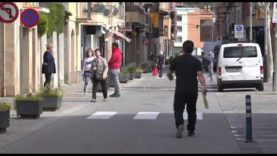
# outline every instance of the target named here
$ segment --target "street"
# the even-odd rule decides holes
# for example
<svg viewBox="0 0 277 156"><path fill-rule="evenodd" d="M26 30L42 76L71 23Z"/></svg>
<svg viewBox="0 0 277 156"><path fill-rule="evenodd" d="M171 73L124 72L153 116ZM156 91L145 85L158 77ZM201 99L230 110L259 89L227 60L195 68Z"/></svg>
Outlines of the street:
<svg viewBox="0 0 277 156"><path fill-rule="evenodd" d="M205 109L202 97L200 93L197 103L197 112L196 135L188 138L186 129L182 139L175 139L176 129L174 123L173 108L172 104L173 100L175 81L170 82L167 78L161 79L154 78L150 73L143 75L141 79L136 79L125 84L122 84L122 96L119 98L108 98L108 102L103 102L102 93L97 93L97 103L90 103L91 93L83 96L82 89L82 84L77 84L69 86L65 86L65 94L62 108L54 112L43 112L40 119L18 119L13 112L12 114L10 126L5 134L0 135L1 142L0 144L1 148L0 153L272 153L276 152L277 138L277 124L276 105L277 97L270 94L270 85L265 84L265 92L260 92L253 89L228 90L222 93L217 92L215 77L212 82L207 78L209 92L207 97L209 104L209 109ZM248 93L252 96L253 130L253 137L254 143L245 143L245 97ZM114 89L110 88L108 93L111 94ZM186 111L184 114L186 126Z"/></svg>

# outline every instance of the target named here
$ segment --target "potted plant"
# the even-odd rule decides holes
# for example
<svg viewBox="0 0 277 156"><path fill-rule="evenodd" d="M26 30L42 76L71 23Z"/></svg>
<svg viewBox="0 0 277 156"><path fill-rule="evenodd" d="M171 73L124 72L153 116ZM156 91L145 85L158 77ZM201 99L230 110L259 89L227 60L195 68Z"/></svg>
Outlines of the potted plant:
<svg viewBox="0 0 277 156"><path fill-rule="evenodd" d="M9 127L10 119L10 108L11 108L10 104L6 103L8 102L2 102L4 103L0 103L0 133L2 133L6 132L6 128Z"/></svg>
<svg viewBox="0 0 277 156"><path fill-rule="evenodd" d="M62 104L63 91L61 89L57 88L55 89L42 89L39 94L42 98L41 105L42 105L42 109L45 110L56 110L60 108Z"/></svg>
<svg viewBox="0 0 277 156"><path fill-rule="evenodd" d="M35 95L29 94L25 96L23 95L19 95L15 96L15 106L18 117L19 115L22 118L39 118L41 113L42 113L41 97L39 95Z"/></svg>
<svg viewBox="0 0 277 156"><path fill-rule="evenodd" d="M129 75L129 80L133 80L134 79L134 75L136 68L134 66L130 66L129 68L128 66L128 70L127 68Z"/></svg>
<svg viewBox="0 0 277 156"><path fill-rule="evenodd" d="M137 67L135 70L134 77L137 78L141 78L141 77L143 70L141 67Z"/></svg>
<svg viewBox="0 0 277 156"><path fill-rule="evenodd" d="M127 69L125 68L123 68L120 73L119 75L119 79L120 83L127 83L129 79L129 73Z"/></svg>

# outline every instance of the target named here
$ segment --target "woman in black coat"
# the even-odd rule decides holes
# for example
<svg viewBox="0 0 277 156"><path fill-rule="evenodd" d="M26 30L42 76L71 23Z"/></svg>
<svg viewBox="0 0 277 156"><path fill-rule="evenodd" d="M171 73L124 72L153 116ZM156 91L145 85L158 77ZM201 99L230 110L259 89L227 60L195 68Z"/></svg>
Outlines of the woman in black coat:
<svg viewBox="0 0 277 156"><path fill-rule="evenodd" d="M44 87L50 88L51 79L52 73L56 73L55 61L53 55L53 45L51 44L47 44L46 49L47 47L47 51L44 53L43 58L42 73L45 74L45 78Z"/></svg>

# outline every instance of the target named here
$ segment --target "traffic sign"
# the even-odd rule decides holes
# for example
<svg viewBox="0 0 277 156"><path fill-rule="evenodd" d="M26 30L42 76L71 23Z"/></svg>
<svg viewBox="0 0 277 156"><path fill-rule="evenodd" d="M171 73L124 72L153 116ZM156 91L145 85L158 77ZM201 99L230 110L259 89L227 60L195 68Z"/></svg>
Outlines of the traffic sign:
<svg viewBox="0 0 277 156"><path fill-rule="evenodd" d="M1 3L0 4L0 22L8 23L12 23L13 22L17 19L19 12L18 8L16 4L12 2L3 2Z"/></svg>
<svg viewBox="0 0 277 156"><path fill-rule="evenodd" d="M235 28L235 38L244 38L244 26L242 25L235 25L234 30Z"/></svg>
<svg viewBox="0 0 277 156"><path fill-rule="evenodd" d="M25 27L29 27L29 28L34 26L38 24L40 17L39 19L39 15L37 11L33 9L29 8L29 9L24 10L21 14L20 20L21 18L21 22Z"/></svg>

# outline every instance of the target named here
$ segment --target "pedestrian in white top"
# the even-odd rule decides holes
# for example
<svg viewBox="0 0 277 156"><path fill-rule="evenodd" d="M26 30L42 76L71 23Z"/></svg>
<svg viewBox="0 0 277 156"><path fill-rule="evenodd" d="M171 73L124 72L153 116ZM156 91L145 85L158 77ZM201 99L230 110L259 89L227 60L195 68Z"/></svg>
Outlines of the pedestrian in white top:
<svg viewBox="0 0 277 156"><path fill-rule="evenodd" d="M83 68L82 72L84 81L84 90L83 90L86 95L87 92L88 82L89 80L92 76L92 74L90 70L92 61L95 59L94 52L90 47L86 52L86 56L83 61L83 66L82 70Z"/></svg>

